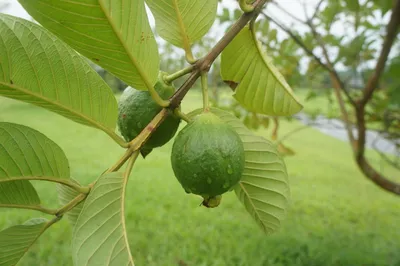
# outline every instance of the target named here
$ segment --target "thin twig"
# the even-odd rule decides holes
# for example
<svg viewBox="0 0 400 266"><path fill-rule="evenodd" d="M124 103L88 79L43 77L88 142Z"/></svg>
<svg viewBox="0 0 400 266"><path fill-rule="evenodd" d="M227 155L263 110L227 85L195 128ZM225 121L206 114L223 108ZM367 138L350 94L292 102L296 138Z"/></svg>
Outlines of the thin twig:
<svg viewBox="0 0 400 266"><path fill-rule="evenodd" d="M304 21L297 17L291 13L287 11L287 9L278 4L278 3L274 1L270 3L274 5L279 9L279 10L285 14L290 17L294 20L302 24L306 25L306 21Z"/></svg>
<svg viewBox="0 0 400 266"><path fill-rule="evenodd" d="M194 68L192 73L189 77L184 83L175 93L170 99L170 106L169 108L173 109L177 108L180 104L182 100L190 89L201 75L202 72L208 72L212 64L215 60L225 48L247 24L253 18L258 15L258 14L264 5L268 0L258 0L253 3L254 9L253 11L248 13L244 13L232 26L229 30L220 40L210 51L206 56L199 60L194 64Z"/></svg>

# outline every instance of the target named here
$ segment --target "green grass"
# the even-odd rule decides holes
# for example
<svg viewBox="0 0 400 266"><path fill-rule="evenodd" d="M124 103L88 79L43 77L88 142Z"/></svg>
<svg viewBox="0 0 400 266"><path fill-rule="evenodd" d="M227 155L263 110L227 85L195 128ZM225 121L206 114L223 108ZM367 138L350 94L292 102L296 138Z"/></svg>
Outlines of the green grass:
<svg viewBox="0 0 400 266"><path fill-rule="evenodd" d="M399 226L400 198L383 191L364 178L354 164L348 144L324 135L313 129L306 129L288 139L285 143L296 151L296 156L286 158L292 193L292 203L286 219L280 231L270 236L264 236L232 192L224 196L221 206L215 209L199 207L201 199L186 194L173 176L169 158L172 142L157 150L145 160L139 159L129 182L126 214L131 248L136 265L202 265L206 266L239 265L259 266L264 265L400 265L400 230ZM0 120L24 124L41 131L61 146L69 158L73 177L86 185L116 161L123 151L102 132L75 123L42 109L6 99L0 97ZM20 265L72 265L70 254L70 238L71 228L66 220L57 224L46 233L25 257ZM34 211L0 210L0 229L42 215ZM45 206L56 207L56 193L52 184L36 184ZM198 94L190 94L184 105L184 111L199 106L200 100ZM281 136L300 125L295 123L282 123ZM400 176L393 169L385 168L385 173L392 176ZM370 154L374 164L379 165L378 155ZM259 134L268 135L261 130Z"/></svg>

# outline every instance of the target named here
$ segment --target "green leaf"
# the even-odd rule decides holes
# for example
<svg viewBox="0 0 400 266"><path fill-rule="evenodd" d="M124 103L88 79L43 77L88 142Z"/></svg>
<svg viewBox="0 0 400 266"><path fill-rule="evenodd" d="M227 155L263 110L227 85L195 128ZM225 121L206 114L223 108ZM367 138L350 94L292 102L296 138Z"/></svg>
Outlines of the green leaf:
<svg viewBox="0 0 400 266"><path fill-rule="evenodd" d="M21 225L14 226L6 229L0 232L0 266L15 266L18 262L40 236L48 227L48 220L40 218L36 219L32 219Z"/></svg>
<svg viewBox="0 0 400 266"><path fill-rule="evenodd" d="M154 15L156 22L156 29L162 38L176 46L189 50L194 41L201 39L208 31L211 27L216 17L218 1L214 0L145 0Z"/></svg>
<svg viewBox="0 0 400 266"><path fill-rule="evenodd" d="M11 16L0 14L0 95L30 103L50 110L82 124L101 129L107 132L114 132L117 118L117 103L111 90L107 85L81 56L45 29L31 22ZM34 4L39 1L30 1Z"/></svg>
<svg viewBox="0 0 400 266"><path fill-rule="evenodd" d="M65 206L67 204L79 195L80 193L73 189L67 186L61 184L57 184L57 189L59 201L61 205L61 206ZM66 213L66 216L72 226L75 226L77 220L82 210L85 201L83 201L76 206L71 210ZM79 185L78 181L72 180L75 184Z"/></svg>
<svg viewBox="0 0 400 266"><path fill-rule="evenodd" d="M128 244L127 233L125 229L125 218L124 211L126 181L122 173L110 173L100 177L86 200L82 211L79 217L73 233L72 246L74 265L118 266L123 265L134 265Z"/></svg>
<svg viewBox="0 0 400 266"><path fill-rule="evenodd" d="M240 201L242 202L247 210L264 232L268 234L278 230L285 216L289 204L290 192L288 181L288 177L285 164L278 152L276 146L267 140L259 136L254 135L252 131L248 130L237 118L228 112L215 108L211 108L211 112L215 114L228 124L232 126L240 136L243 142L245 153L245 169L240 182L235 188L235 192ZM202 110L197 110L188 115L198 114Z"/></svg>
<svg viewBox="0 0 400 266"><path fill-rule="evenodd" d="M70 178L70 172L68 160L60 147L41 133L28 127L11 123L4 122L0 122L0 204L38 205L40 200L35 189L29 181L21 180L9 182L1 182L2 180L20 177L45 177Z"/></svg>
<svg viewBox="0 0 400 266"><path fill-rule="evenodd" d="M353 12L357 12L361 9L360 8L359 0L345 0L346 5L349 10Z"/></svg>
<svg viewBox="0 0 400 266"><path fill-rule="evenodd" d="M219 17L220 23L222 23L227 22L231 20L230 15L230 9L228 8L223 8L223 12Z"/></svg>
<svg viewBox="0 0 400 266"><path fill-rule="evenodd" d="M221 70L221 75L224 80L239 83L234 96L246 109L253 112L277 116L285 116L292 115L298 112L302 109L302 105L299 103L291 89L283 77L273 65L271 61L261 49L260 45L256 39L254 34L249 27L245 27L226 48L222 53Z"/></svg>
<svg viewBox="0 0 400 266"><path fill-rule="evenodd" d="M18 0L21 4L32 17L80 53L112 73L126 83L140 90L145 90L156 83L159 69L159 56L156 42L150 27L145 9L144 0L81 0L77 1L43 0Z"/></svg>

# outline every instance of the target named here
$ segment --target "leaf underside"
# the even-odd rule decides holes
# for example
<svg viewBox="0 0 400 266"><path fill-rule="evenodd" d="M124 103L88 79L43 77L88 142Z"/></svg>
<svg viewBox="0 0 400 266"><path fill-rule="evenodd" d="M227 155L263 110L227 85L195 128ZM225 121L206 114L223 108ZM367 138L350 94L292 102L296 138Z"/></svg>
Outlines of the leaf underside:
<svg viewBox="0 0 400 266"><path fill-rule="evenodd" d="M125 191L125 181L122 173L110 173L100 177L86 200L73 232L72 248L74 264L81 266L86 265L107 266L134 265L128 244L128 241L125 228L124 205Z"/></svg>
<svg viewBox="0 0 400 266"><path fill-rule="evenodd" d="M4 230L0 232L0 266L12 266L16 265L19 261L45 229L48 221L45 219L40 218L36 219L32 219L21 225L13 226Z"/></svg>
<svg viewBox="0 0 400 266"><path fill-rule="evenodd" d="M0 122L0 180L9 179L20 177L43 177L70 178L69 162L60 147L41 133L28 127L16 124L4 122ZM20 180L9 182L0 182L0 204L39 205L40 199L30 181Z"/></svg>
<svg viewBox="0 0 400 266"><path fill-rule="evenodd" d="M149 0L145 0L151 10L155 18L157 31L163 39L178 47L185 48L189 48L196 41L201 39L210 29L216 18L218 0Z"/></svg>
<svg viewBox="0 0 400 266"><path fill-rule="evenodd" d="M34 19L67 43L73 48L96 64L107 70L134 88L141 90L146 90L149 83L152 87L156 82L159 69L159 57L157 45L149 24L143 0L87 0L71 1L49 0L18 0L21 4Z"/></svg>
<svg viewBox="0 0 400 266"><path fill-rule="evenodd" d="M80 193L73 189L67 186L61 184L57 184L57 189L59 201L61 206L64 206L70 202L80 194ZM83 207L85 201L83 201L76 206L71 210L66 213L65 215L69 221L72 226L75 226L77 220L80 214ZM72 180L76 185L79 185L78 181Z"/></svg>
<svg viewBox="0 0 400 266"><path fill-rule="evenodd" d="M218 116L225 122L233 127L239 135L243 142L245 153L245 168L240 182L234 189L237 196L244 205L246 209L263 231L268 234L275 232L280 228L282 222L286 215L290 197L290 192L286 167L275 146L267 140L261 137L256 135L245 127L240 120L233 115L225 111L215 108L211 108L211 112ZM188 115L192 116L201 113L202 110L197 110Z"/></svg>
<svg viewBox="0 0 400 266"><path fill-rule="evenodd" d="M298 112L302 109L302 105L297 100L290 87L282 76L262 49L251 29L247 26L242 30L226 48L222 53L221 62L221 75L223 80L230 82L238 83L234 97L248 110L253 112L277 116L287 116L292 115Z"/></svg>
<svg viewBox="0 0 400 266"><path fill-rule="evenodd" d="M0 95L30 103L47 109L79 123L104 130L114 131L117 117L117 103L111 90L96 72L90 66L86 60L48 31L34 23L0 13Z"/></svg>

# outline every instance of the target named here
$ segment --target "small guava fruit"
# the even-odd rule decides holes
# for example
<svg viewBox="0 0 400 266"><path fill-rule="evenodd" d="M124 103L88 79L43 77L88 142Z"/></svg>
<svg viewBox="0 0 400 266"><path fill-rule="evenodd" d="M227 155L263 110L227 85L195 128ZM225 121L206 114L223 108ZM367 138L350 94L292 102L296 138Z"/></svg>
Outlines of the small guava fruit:
<svg viewBox="0 0 400 266"><path fill-rule="evenodd" d="M119 114L118 119L118 126L122 136L123 136L126 141L130 141L134 139L162 109L156 102L154 102L149 92L137 90L131 87L127 87L124 91L120 98L118 105ZM159 127L155 131L146 143L142 149L142 155L145 156L154 148L162 146L168 142L176 133L180 123L180 118L174 115L169 115ZM161 97L165 100L172 96L175 90L173 86L165 84L162 77L165 73L164 72L160 72L155 88Z"/></svg>
<svg viewBox="0 0 400 266"><path fill-rule="evenodd" d="M218 117L210 112L206 112L197 116L180 131L175 139L172 150L171 161L173 170L176 177L186 192L202 196L204 199L202 205L208 207L215 207L219 205L221 199L221 195L229 190L238 183L241 178L244 168L245 161L243 144L237 132L229 125L224 122Z"/></svg>

